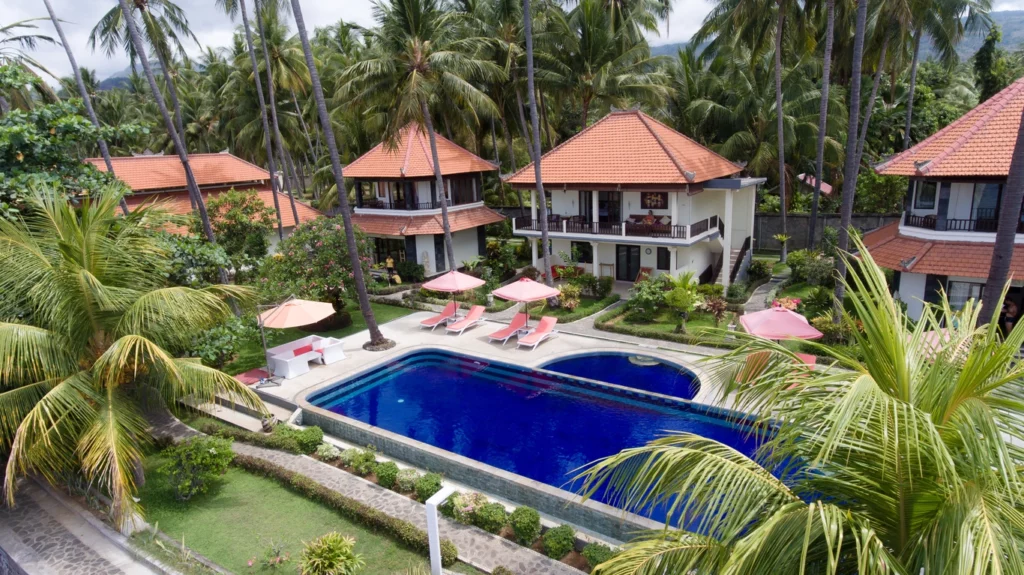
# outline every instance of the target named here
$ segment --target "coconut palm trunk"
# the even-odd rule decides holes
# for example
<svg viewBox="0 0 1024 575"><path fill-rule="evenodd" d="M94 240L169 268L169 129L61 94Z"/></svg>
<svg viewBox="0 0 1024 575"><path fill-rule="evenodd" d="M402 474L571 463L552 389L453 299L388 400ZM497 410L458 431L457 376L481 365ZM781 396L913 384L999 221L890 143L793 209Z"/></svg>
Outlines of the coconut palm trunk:
<svg viewBox="0 0 1024 575"><path fill-rule="evenodd" d="M533 137L534 161L534 167L539 215L541 226L541 246L543 257L543 264L545 283L549 286L553 285L553 281L549 247L549 236L546 198L543 183L541 169L539 119L535 87L533 53L532 18L530 6L530 0L523 0L524 30L526 48L527 70L527 88L531 119L531 125Z"/></svg>
<svg viewBox="0 0 1024 575"><path fill-rule="evenodd" d="M531 161L536 161L537 158L534 152L533 140L530 135L526 119L524 114L522 98L518 86L515 89L516 101L516 105L518 113L521 136L526 144L529 157L530 157ZM516 83L514 79L512 83Z"/></svg>
<svg viewBox="0 0 1024 575"><path fill-rule="evenodd" d="M276 107L276 99L272 67L268 50L259 0L254 0L255 15L261 40L261 46L266 69L268 95L268 102L273 131L274 142L281 160L282 170L284 172L285 190L288 197L295 224L298 225L299 219L292 189L287 177L284 157L286 153L279 128L278 117Z"/></svg>
<svg viewBox="0 0 1024 575"><path fill-rule="evenodd" d="M301 127L312 157L314 165L319 161L319 157L315 148L306 123L304 119L303 113L299 104L297 96L294 90L291 90L292 99Z"/></svg>
<svg viewBox="0 0 1024 575"><path fill-rule="evenodd" d="M907 98L906 107L905 128L903 146L903 150L908 149L911 141L911 135L910 137L915 92L916 88L916 80L918 68L921 38L923 32L920 26L915 32L913 43L913 53L910 72L909 88Z"/></svg>
<svg viewBox="0 0 1024 575"><path fill-rule="evenodd" d="M785 15L783 0L778 0L777 4L778 14L777 25L775 33L775 52L774 57L775 79L775 103L777 122L777 144L781 229L781 235L787 235L787 208L786 185L784 122L782 107L782 39ZM787 242L782 242L780 261L785 262L787 258ZM731 249L726 245L725 250Z"/></svg>
<svg viewBox="0 0 1024 575"><path fill-rule="evenodd" d="M261 114L262 126L264 134L265 151L269 170L271 175L271 182L272 194L277 222L277 228L279 239L283 239L283 224L279 199L280 183L276 177L276 168L270 135L270 130L266 106L255 53L251 29L248 18L245 0L239 0L241 14L251 66L253 70L254 80ZM258 12L255 17L259 18Z"/></svg>
<svg viewBox="0 0 1024 575"><path fill-rule="evenodd" d="M307 65L311 76L311 85L320 123L329 154L338 197L339 210L344 224L344 231L352 269L354 283L361 312L366 322L370 337L369 345L376 349L388 347L391 342L384 337L375 319L373 310L369 301L348 200L339 153L316 65L303 18L299 0L291 0L292 9ZM123 3L128 0L119 0Z"/></svg>
<svg viewBox="0 0 1024 575"><path fill-rule="evenodd" d="M866 140L874 107L877 97L881 79L886 60L889 37L887 33L880 52L878 65L873 80L871 95L867 103L861 127L860 135L857 145L857 153L856 160L858 164L862 161L863 154Z"/></svg>
<svg viewBox="0 0 1024 575"><path fill-rule="evenodd" d="M419 103L421 112L429 140L431 151L435 183L441 207L444 242L450 270L454 270L458 267L454 255L453 245L448 216L447 200L436 144L436 137L428 105L424 97L419 97Z"/></svg>
<svg viewBox="0 0 1024 575"><path fill-rule="evenodd" d="M816 236L816 228L823 173L824 150L830 87L830 73L834 34L834 14L835 0L827 0L826 15L827 20L825 46L823 57L822 83L819 110L819 118L817 139L815 171L815 180L810 213L808 245L813 250L817 243Z"/></svg>
<svg viewBox="0 0 1024 575"><path fill-rule="evenodd" d="M867 16L868 0L858 0L857 6L853 54L853 60L851 68L849 119L847 135L846 152L842 190L841 221L838 233L838 248L841 254L849 250L849 229L851 221L857 181L860 166L856 160L857 148L857 129L859 125L862 64ZM836 281L833 321L838 324L842 319L842 304L845 294L844 281ZM839 257L836 267L839 280L845 280L847 268L845 257Z"/></svg>
<svg viewBox="0 0 1024 575"><path fill-rule="evenodd" d="M498 152L495 126L493 116L490 120L490 128L492 144L492 148L494 156L494 164L499 167L499 177L500 175L500 160ZM499 179L498 183L502 208L506 208L506 192L504 183Z"/></svg>
<svg viewBox="0 0 1024 575"><path fill-rule="evenodd" d="M511 173L517 172L517 165L514 150L512 136L507 124L504 114L502 114L501 119L502 127L511 163ZM525 210L522 190L519 188L515 188L520 217L525 214Z"/></svg>
<svg viewBox="0 0 1024 575"><path fill-rule="evenodd" d="M1015 240L1021 219L1021 209L1024 202L1024 113L1022 113L1015 146L1000 210L993 253L988 278L985 284L985 292L982 304L982 310L978 319L979 324L992 322L999 312L998 305L1002 299L997 296L1008 281L1015 244Z"/></svg>
<svg viewBox="0 0 1024 575"><path fill-rule="evenodd" d="M79 67L59 20L56 15L49 0L43 0L61 43L64 47L75 77L76 84L84 106L91 123L97 128L101 127ZM115 174L108 146L103 138L98 137L97 144L105 163L108 173ZM122 196L120 203L120 208L124 215L128 215L129 211L126 201Z"/></svg>

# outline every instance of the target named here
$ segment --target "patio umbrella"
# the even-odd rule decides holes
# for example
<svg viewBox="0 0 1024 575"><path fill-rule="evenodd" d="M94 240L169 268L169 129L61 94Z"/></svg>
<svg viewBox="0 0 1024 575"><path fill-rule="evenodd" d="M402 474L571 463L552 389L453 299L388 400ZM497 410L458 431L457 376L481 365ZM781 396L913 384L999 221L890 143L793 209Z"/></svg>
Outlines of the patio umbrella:
<svg viewBox="0 0 1024 575"><path fill-rule="evenodd" d="M422 288L433 291L446 292L452 293L452 300L455 300L455 294L477 288L487 283L479 278L453 270L423 284Z"/></svg>
<svg viewBox="0 0 1024 575"><path fill-rule="evenodd" d="M526 304L530 302L544 300L549 298L559 296L560 290L535 281L528 278L521 278L521 279L508 285L502 287L491 293L495 296L507 300L514 301ZM527 324L528 322L528 306L524 306L527 308Z"/></svg>
<svg viewBox="0 0 1024 575"><path fill-rule="evenodd" d="M280 329L303 326L316 323L331 316L335 313L333 305L329 303L291 298L280 304L273 306L259 306L262 307L270 307L257 316L265 358L267 351L267 344L264 331L265 327ZM270 374L269 366L266 366L268 375Z"/></svg>
<svg viewBox="0 0 1024 575"><path fill-rule="evenodd" d="M805 317L793 311L780 307L773 307L768 309L740 316L740 322L748 333L767 339L776 340L793 339L817 339L823 336L821 332L809 324Z"/></svg>

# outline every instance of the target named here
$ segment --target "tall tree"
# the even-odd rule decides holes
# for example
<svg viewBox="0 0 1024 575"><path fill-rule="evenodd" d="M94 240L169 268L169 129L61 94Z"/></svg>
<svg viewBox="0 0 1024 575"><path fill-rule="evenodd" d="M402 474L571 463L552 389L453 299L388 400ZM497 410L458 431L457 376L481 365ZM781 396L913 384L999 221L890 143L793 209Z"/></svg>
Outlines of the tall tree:
<svg viewBox="0 0 1024 575"><path fill-rule="evenodd" d="M1007 284L1014 250L1016 237L1021 220L1021 212L1024 201L1024 113L1022 113L1006 185L1001 200L995 242L983 302L983 307L978 319L979 324L993 322L999 312L1000 298L995 295Z"/></svg>
<svg viewBox="0 0 1024 575"><path fill-rule="evenodd" d="M271 140L267 135L270 131L262 85L258 64L256 59L251 29L248 18L245 0L217 0L218 4L233 18L236 12L240 12L245 36L247 49L251 65L260 109L268 167L271 177L272 193L277 223L277 230L279 239L283 239L283 226L279 198L279 182L275 175L276 169L272 147Z"/></svg>
<svg viewBox="0 0 1024 575"><path fill-rule="evenodd" d="M101 125L92 104L92 100L84 82L82 72L77 63L59 20L56 15L49 0L43 0L61 43L64 47L73 71L75 82L87 114L92 124L98 129ZM114 169L106 141L101 137L96 141L109 173L114 174ZM129 211L126 201L122 196L120 203L120 207L124 215L128 215Z"/></svg>
<svg viewBox="0 0 1024 575"><path fill-rule="evenodd" d="M478 86L478 82L487 82L504 77L503 71L492 63L479 58L478 54L489 40L482 37L461 35L465 13L443 10L437 0L390 0L376 5L375 14L379 26L368 32L369 54L343 73L344 84L339 92L340 97L373 103L375 108L386 115L385 139L391 142L409 121L421 125L429 138L436 189L440 202L446 252L450 269L456 269L458 263L455 259L449 224L447 203L431 110L432 103L458 108L475 118L480 113L488 117L497 113L496 105Z"/></svg>
<svg viewBox="0 0 1024 575"><path fill-rule="evenodd" d="M1002 39L1002 34L999 26L993 26L981 46L975 54L973 67L976 81L979 91L979 102L984 102L1007 86L1012 79L1008 69L1006 60L1003 51L998 46Z"/></svg>
<svg viewBox="0 0 1024 575"><path fill-rule="evenodd" d="M786 186L785 133L783 119L782 62L783 33L785 21L785 9L786 0L776 0L777 18L777 23L775 31L775 48L774 55L775 77L775 103L777 126L777 146L780 206L781 224L781 235L787 235L787 205ZM782 242L780 260L784 263L787 259L787 242ZM823 149L823 141L819 134L819 140Z"/></svg>
<svg viewBox="0 0 1024 575"><path fill-rule="evenodd" d="M834 35L835 7L835 0L826 0L826 20L825 45L822 63L821 93L816 151L815 170L815 180L810 213L808 242L812 250L816 244L816 226L823 174L823 168L830 84L830 75Z"/></svg>
<svg viewBox="0 0 1024 575"><path fill-rule="evenodd" d="M550 257L548 220L547 215L547 203L543 183L541 165L539 121L535 89L534 46L530 0L523 0L524 33L526 46L527 88L531 118L531 123L533 139L532 144L534 151L534 174L536 183L538 210L541 227L541 245L544 275L547 285L553 285L553 276Z"/></svg>
<svg viewBox="0 0 1024 575"><path fill-rule="evenodd" d="M846 156L842 192L841 215L840 227L838 231L838 250L844 254L849 248L849 230L851 222L857 182L860 166L857 160L857 142L859 122L862 63L866 31L867 12L869 0L858 0L855 25L852 70L849 93L849 119L847 131ZM837 324L843 320L843 304L846 282L836 282L833 321ZM837 263L837 274L842 279L846 278L847 260L843 256Z"/></svg>
<svg viewBox="0 0 1024 575"><path fill-rule="evenodd" d="M313 95L316 105L321 126L330 157L331 167L337 192L337 199L345 229L346 241L352 265L353 280L355 284L361 312L366 322L370 337L369 345L375 348L389 347L394 344L383 336L376 321L368 297L349 206L338 148L333 128L306 29L299 0L290 0L295 21L310 75Z"/></svg>
<svg viewBox="0 0 1024 575"><path fill-rule="evenodd" d="M876 71L873 80L871 94L865 106L865 110L857 145L856 161L859 165L863 157L864 148L870 126L870 122L877 98L883 72L885 66L888 48L890 41L890 33L886 30L882 32L885 36L880 51Z"/></svg>
<svg viewBox="0 0 1024 575"><path fill-rule="evenodd" d="M34 33L38 27L35 23L43 18L32 18L0 26L0 65L14 65L37 80L32 85L35 92L45 100L51 102L57 101L57 97L45 82L40 79L37 70L53 76L44 66L30 55L29 51L34 50L40 43L55 44L55 40L47 35ZM15 100L14 107L25 109L31 107L32 93L23 89L13 93L13 97L10 101L4 94L0 94L0 115L8 113L12 105L11 100Z"/></svg>

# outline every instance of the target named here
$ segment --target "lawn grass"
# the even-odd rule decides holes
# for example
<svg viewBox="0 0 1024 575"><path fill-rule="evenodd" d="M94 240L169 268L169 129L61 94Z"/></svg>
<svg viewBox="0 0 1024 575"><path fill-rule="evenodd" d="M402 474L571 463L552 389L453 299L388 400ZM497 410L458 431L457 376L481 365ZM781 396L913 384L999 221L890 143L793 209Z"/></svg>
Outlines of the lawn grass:
<svg viewBox="0 0 1024 575"><path fill-rule="evenodd" d="M404 548L385 536L375 533L327 508L288 490L272 480L256 476L232 467L210 491L187 502L177 501L165 475L157 472L165 460L158 454L145 459L146 483L140 490L141 503L145 509L147 521L178 541L184 537L185 545L225 568L236 573L252 572L247 562L255 557L258 562L272 545L278 546L292 558L282 572L294 572L304 543L334 530L356 539L356 552L361 554L366 564L360 575L393 575L415 566L428 566L427 558ZM480 574L476 569L461 563L452 567L456 573Z"/></svg>
<svg viewBox="0 0 1024 575"><path fill-rule="evenodd" d="M665 309L658 314L653 322L649 323L634 322L627 319L628 315L621 321L623 324L661 333L674 333L677 321L677 312L670 309ZM686 323L687 332L691 332L699 328L715 328L713 317L709 314L705 313L691 313ZM735 314L728 313L719 326L723 328L732 320Z"/></svg>
<svg viewBox="0 0 1024 575"><path fill-rule="evenodd" d="M772 265L772 271L773 275L777 275L788 270L788 265L779 261L778 257L773 255L756 255L753 259L765 261Z"/></svg>
<svg viewBox="0 0 1024 575"><path fill-rule="evenodd" d="M264 353L261 342L258 338L239 346L236 357L223 368L224 372L230 375L235 375L265 365ZM366 329L366 322L359 310L358 303L350 302L345 309L351 314L352 322L350 326L341 329L315 333L320 336L342 338ZM377 303L371 303L377 323L382 324L409 314L416 311L408 308ZM274 329L266 329L267 346L272 347L310 335L311 333L294 328L280 330Z"/></svg>
<svg viewBox="0 0 1024 575"><path fill-rule="evenodd" d="M777 297L783 297L803 299L809 296L818 286L807 284L802 282L793 284L778 292Z"/></svg>

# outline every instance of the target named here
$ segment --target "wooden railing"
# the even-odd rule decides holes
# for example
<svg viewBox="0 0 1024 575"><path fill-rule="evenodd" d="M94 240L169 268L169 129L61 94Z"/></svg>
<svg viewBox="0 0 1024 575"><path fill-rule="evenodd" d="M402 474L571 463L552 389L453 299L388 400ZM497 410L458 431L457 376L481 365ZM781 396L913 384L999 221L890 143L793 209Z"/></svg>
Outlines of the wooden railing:
<svg viewBox="0 0 1024 575"><path fill-rule="evenodd" d="M691 225L647 224L628 221L619 223L581 221L578 216L566 217L555 215L548 215L548 232L555 233L602 235L675 239L688 239L715 229L724 232L724 222L716 215ZM529 216L512 217L514 228L523 231L541 231L540 222Z"/></svg>
<svg viewBox="0 0 1024 575"><path fill-rule="evenodd" d="M412 210L425 210L440 209L442 206L442 201L436 201L416 203L404 202L398 202L394 203L376 198L362 198L359 207L371 209L396 210L401 210L405 211ZM447 206L451 207L462 204L454 204L451 200L447 200ZM467 204L473 202L463 202Z"/></svg>
<svg viewBox="0 0 1024 575"><path fill-rule="evenodd" d="M734 283L746 255L750 248L751 242L751 237L747 236L744 241L735 261L734 260L730 276L730 284Z"/></svg>

